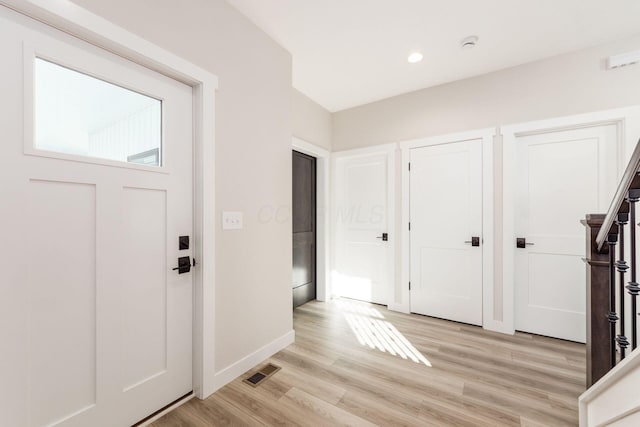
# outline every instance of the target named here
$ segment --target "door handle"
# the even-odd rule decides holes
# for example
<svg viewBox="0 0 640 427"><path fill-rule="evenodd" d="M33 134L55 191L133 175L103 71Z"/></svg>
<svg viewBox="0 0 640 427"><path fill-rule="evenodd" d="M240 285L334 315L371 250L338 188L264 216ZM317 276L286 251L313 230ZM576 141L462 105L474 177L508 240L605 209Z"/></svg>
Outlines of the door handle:
<svg viewBox="0 0 640 427"><path fill-rule="evenodd" d="M182 274L187 273L191 271L191 260L189 256L184 256L186 257L179 257L178 260L178 267L173 268L172 270L177 270L179 274ZM194 265L195 267L195 263L194 261Z"/></svg>
<svg viewBox="0 0 640 427"><path fill-rule="evenodd" d="M375 238L379 239L382 239L384 241L388 241L388 233L382 233L382 236L378 236Z"/></svg>
<svg viewBox="0 0 640 427"><path fill-rule="evenodd" d="M466 241L463 243L467 244L471 244L471 246L476 247L480 246L480 237L476 236L473 236L470 241Z"/></svg>
<svg viewBox="0 0 640 427"><path fill-rule="evenodd" d="M532 246L536 244L532 243L526 242L526 238L517 238L516 241L516 247L519 248L526 248L526 246Z"/></svg>

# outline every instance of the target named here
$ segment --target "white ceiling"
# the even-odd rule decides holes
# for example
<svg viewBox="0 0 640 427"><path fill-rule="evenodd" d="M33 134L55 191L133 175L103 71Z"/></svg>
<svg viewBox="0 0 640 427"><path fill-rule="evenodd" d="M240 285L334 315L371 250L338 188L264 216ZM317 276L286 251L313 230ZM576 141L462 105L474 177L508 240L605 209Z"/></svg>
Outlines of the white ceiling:
<svg viewBox="0 0 640 427"><path fill-rule="evenodd" d="M626 37L640 33L640 1L636 0L227 0L293 55L293 86L333 112L396 95L517 65ZM458 45L467 35L476 35L480 38L477 48L464 52ZM409 64L406 56L415 49L424 53L424 60L418 64Z"/></svg>

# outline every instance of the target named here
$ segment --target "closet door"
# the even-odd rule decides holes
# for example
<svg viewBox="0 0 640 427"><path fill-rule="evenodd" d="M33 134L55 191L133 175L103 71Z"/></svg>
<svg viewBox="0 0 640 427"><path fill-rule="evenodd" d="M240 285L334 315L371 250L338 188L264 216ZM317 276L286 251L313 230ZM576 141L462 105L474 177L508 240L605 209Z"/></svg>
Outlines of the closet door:
<svg viewBox="0 0 640 427"><path fill-rule="evenodd" d="M410 303L412 312L482 326L483 289L482 218L482 140L469 140L411 149L410 160L410 220L411 280Z"/></svg>
<svg viewBox="0 0 640 427"><path fill-rule="evenodd" d="M586 245L584 227L580 222L587 213L606 212L616 186L617 128L614 124L560 131L554 130L516 138L517 152L515 211L515 325L518 330L584 343L586 336L585 309L586 305L585 270L583 259Z"/></svg>
<svg viewBox="0 0 640 427"><path fill-rule="evenodd" d="M292 275L293 303L294 308L316 298L316 159L300 152L293 151L292 163L293 173L293 271Z"/></svg>

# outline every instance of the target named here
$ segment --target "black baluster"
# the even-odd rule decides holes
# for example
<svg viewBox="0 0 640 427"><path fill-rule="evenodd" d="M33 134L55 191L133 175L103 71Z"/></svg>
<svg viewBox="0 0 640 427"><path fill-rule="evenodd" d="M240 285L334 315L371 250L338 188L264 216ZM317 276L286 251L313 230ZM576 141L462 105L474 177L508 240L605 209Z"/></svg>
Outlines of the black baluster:
<svg viewBox="0 0 640 427"><path fill-rule="evenodd" d="M620 333L616 338L616 340L620 349L621 359L624 359L626 355L626 350L629 345L629 342L625 334L625 274L629 268L625 260L625 226L628 222L629 218L629 213L618 213L616 222L618 226L619 238L619 243L618 248L619 254L619 258L616 264L616 268L619 273L619 307Z"/></svg>
<svg viewBox="0 0 640 427"><path fill-rule="evenodd" d="M630 274L630 281L628 284L627 289L631 297L631 306L632 350L637 349L637 297L640 293L640 285L637 283L636 260L636 204L640 199L640 189L631 189L629 192L628 198L630 214L630 258L631 269Z"/></svg>
<svg viewBox="0 0 640 427"><path fill-rule="evenodd" d="M616 324L618 317L615 311L616 306L615 295L616 291L615 286L615 252L617 241L617 234L608 234L607 241L609 248L609 295L610 299L609 308L609 312L607 315L610 325L610 358L611 368L615 367L617 361L616 354Z"/></svg>

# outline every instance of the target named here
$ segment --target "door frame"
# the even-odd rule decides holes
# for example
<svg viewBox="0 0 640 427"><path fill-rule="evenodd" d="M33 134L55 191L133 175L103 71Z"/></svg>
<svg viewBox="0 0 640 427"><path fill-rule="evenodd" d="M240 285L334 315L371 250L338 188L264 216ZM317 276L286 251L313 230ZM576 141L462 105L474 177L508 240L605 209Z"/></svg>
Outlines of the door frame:
<svg viewBox="0 0 640 427"><path fill-rule="evenodd" d="M330 267L332 274L335 264L335 259L337 239L335 233L338 214L336 208L337 186L336 177L338 160L342 159L355 158L372 155L382 155L386 156L388 161L387 182L388 193L387 196L387 204L388 208L387 219L391 237L389 270L389 275L392 279L390 295L394 295L393 300L388 302L387 306L391 310L396 310L394 301L397 287L396 266L398 262L397 256L399 252L400 232L396 222L396 213L397 207L396 196L397 190L396 185L396 181L397 144L391 143L368 147L332 152L331 155L331 225L332 233ZM329 299L333 297L333 294L328 294Z"/></svg>
<svg viewBox="0 0 640 427"><path fill-rule="evenodd" d="M401 277L396 294L399 298L396 302L397 311L410 313L410 293L409 289L410 273L410 256L411 252L409 224L410 220L410 178L409 165L411 149L440 145L471 140L481 140L482 148L482 237L482 296L483 328L494 330L494 240L494 136L496 132L496 128L485 128L481 129L404 141L399 144L401 151L401 178L402 182L401 215L402 242L401 247Z"/></svg>
<svg viewBox="0 0 640 427"><path fill-rule="evenodd" d="M221 379L216 379L215 364L215 199L215 97L218 86L217 76L142 38L67 0L0 0L0 6L6 7L110 52L183 83L193 88L194 143L194 228L193 232L194 256L199 265L194 271L193 284L194 288L193 323L193 395L203 400L224 385Z"/></svg>
<svg viewBox="0 0 640 427"><path fill-rule="evenodd" d="M331 276L329 267L330 229L330 199L329 195L330 183L330 152L298 137L292 136L292 149L316 158L316 299L319 301L329 301L331 294L331 285L330 280Z"/></svg>
<svg viewBox="0 0 640 427"><path fill-rule="evenodd" d="M503 229L502 254L503 263L502 274L502 321L499 322L501 331L510 334L515 334L515 236L515 186L517 157L516 142L518 137L551 132L565 131L605 125L616 125L618 130L616 178L620 179L623 167L635 147L640 135L640 107L628 107L549 119L508 125L500 128L502 136L502 195L503 199L502 208Z"/></svg>

